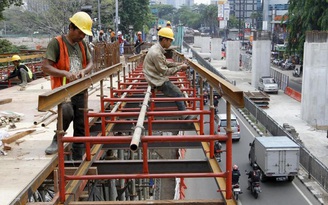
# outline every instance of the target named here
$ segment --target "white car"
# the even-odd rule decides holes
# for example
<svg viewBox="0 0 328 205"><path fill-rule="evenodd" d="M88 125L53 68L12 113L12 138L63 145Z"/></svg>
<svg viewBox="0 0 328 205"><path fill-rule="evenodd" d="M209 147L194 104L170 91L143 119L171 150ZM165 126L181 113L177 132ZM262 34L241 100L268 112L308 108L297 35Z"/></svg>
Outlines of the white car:
<svg viewBox="0 0 328 205"><path fill-rule="evenodd" d="M232 135L232 139L238 141L240 140L240 126L236 116L233 114L231 114L231 123ZM217 120L218 124L217 131L219 135L224 135L226 134L227 120L227 115L225 114L217 114Z"/></svg>
<svg viewBox="0 0 328 205"><path fill-rule="evenodd" d="M264 76L259 79L258 88L258 90L265 92L270 92L278 94L278 85L275 80L275 79L269 76Z"/></svg>

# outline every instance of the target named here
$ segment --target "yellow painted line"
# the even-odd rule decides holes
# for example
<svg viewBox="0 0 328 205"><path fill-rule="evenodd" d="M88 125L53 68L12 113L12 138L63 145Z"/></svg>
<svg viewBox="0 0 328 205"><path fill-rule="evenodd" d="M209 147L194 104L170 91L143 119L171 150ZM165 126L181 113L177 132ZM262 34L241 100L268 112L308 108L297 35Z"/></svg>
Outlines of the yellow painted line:
<svg viewBox="0 0 328 205"><path fill-rule="evenodd" d="M211 159L209 155L210 150L209 143L207 142L202 142L201 145L202 143L203 150L209 162L210 167L211 166L213 173L218 173L222 172L221 168L220 168L219 164L215 158ZM215 180L216 180L220 190L223 190L222 193L227 205L237 205L237 203L233 198L231 199L226 199L226 179L223 177L216 177ZM199 124L199 123L194 123L195 128L199 136L199 129L200 131Z"/></svg>

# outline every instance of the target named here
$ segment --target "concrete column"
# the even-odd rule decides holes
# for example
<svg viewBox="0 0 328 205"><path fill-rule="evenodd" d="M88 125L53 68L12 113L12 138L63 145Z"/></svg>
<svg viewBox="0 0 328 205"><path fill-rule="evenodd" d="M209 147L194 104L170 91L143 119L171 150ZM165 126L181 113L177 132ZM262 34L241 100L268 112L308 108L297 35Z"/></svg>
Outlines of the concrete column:
<svg viewBox="0 0 328 205"><path fill-rule="evenodd" d="M231 71L239 71L239 67L240 49L240 42L238 41L227 41L226 57L226 61L227 69Z"/></svg>
<svg viewBox="0 0 328 205"><path fill-rule="evenodd" d="M211 37L207 36L202 36L201 39L201 53L210 53L211 41Z"/></svg>
<svg viewBox="0 0 328 205"><path fill-rule="evenodd" d="M303 76L302 83L301 115L302 119L311 125L316 127L318 129L328 129L328 108L327 104L328 100L328 33L327 31L317 32L312 31L306 33L306 40L304 46Z"/></svg>
<svg viewBox="0 0 328 205"><path fill-rule="evenodd" d="M221 46L222 39L220 38L212 38L211 41L211 59L218 60L222 59L221 58L221 52L222 44Z"/></svg>
<svg viewBox="0 0 328 205"><path fill-rule="evenodd" d="M252 79L251 83L254 88L258 88L258 82L260 77L265 76L270 76L270 69L271 63L270 65L271 49L271 41L270 32L263 31L261 32L254 32L253 35L252 59Z"/></svg>
<svg viewBox="0 0 328 205"><path fill-rule="evenodd" d="M194 36L194 47L201 47L202 43L202 37L200 36Z"/></svg>

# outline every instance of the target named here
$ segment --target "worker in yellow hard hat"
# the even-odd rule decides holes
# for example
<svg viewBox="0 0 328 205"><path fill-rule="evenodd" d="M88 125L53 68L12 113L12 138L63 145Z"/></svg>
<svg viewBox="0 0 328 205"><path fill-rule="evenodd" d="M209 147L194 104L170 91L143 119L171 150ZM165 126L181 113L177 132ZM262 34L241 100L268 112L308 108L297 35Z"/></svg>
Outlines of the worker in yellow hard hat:
<svg viewBox="0 0 328 205"><path fill-rule="evenodd" d="M86 12L76 12L70 19L69 30L67 34L58 36L51 40L48 45L42 67L43 72L51 76L51 88L54 89L84 77L86 74L90 73L93 67L93 63L91 55L83 39L87 35L92 36L92 19ZM73 120L74 136L85 136L84 121L84 110L86 107L85 96L87 96L87 90L85 90L74 96L72 96L69 102L63 103L62 107L63 119L62 118L63 126L63 130L66 131ZM73 160L81 160L84 153L84 144L80 143L72 143L72 154ZM45 151L46 154L52 154L56 153L58 148L57 141L57 134L56 132L49 147Z"/></svg>
<svg viewBox="0 0 328 205"><path fill-rule="evenodd" d="M171 22L169 21L167 21L166 26L166 27L171 28L173 28L171 26Z"/></svg>
<svg viewBox="0 0 328 205"><path fill-rule="evenodd" d="M158 36L159 38L158 43L154 44L148 51L145 57L143 67L143 72L146 80L151 87L160 91L167 97L182 97L184 96L180 89L174 84L169 80L169 76L174 75L178 72L187 70L190 67L184 63L177 63L171 62L166 60L164 53L166 53L165 49L170 48L171 44L174 39L174 34L171 28L165 27L158 31ZM182 101L176 101L176 104L179 111L186 110L186 104ZM183 115L182 118L183 120L188 119L192 119L196 116L189 116Z"/></svg>
<svg viewBox="0 0 328 205"><path fill-rule="evenodd" d="M22 64L21 63L21 59L19 55L13 55L11 59L14 65L14 70L10 73L8 77L3 80L5 81L17 77L21 80L21 84L18 85L22 87L23 88L25 88L28 82L31 82L33 77L33 73L31 71L26 65Z"/></svg>

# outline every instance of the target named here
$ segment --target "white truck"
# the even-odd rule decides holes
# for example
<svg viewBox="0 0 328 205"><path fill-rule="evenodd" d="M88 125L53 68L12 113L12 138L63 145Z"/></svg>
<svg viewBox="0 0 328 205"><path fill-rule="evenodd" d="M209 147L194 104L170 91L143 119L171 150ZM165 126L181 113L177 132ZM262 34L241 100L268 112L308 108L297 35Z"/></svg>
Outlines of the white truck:
<svg viewBox="0 0 328 205"><path fill-rule="evenodd" d="M268 137L256 137L254 141L250 144L249 159L251 167L255 164L257 164L261 172L261 180L262 182L266 181L269 177L275 178L278 180L288 179L291 182L298 173L299 169L300 147L296 143L286 136L272 136Z"/></svg>

